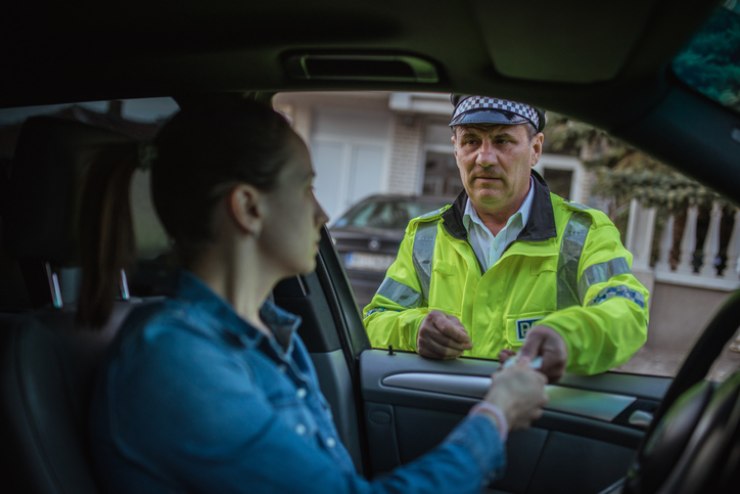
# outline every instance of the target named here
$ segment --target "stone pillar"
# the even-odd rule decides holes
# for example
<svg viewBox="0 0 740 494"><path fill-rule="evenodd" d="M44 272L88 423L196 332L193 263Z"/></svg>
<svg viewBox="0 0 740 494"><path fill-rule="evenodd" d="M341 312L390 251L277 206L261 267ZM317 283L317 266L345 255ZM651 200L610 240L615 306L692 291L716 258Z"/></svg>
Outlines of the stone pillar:
<svg viewBox="0 0 740 494"><path fill-rule="evenodd" d="M632 270L635 275L646 287L651 293L653 289L655 279L654 271L650 265L650 261L655 225L656 212L655 208L643 208L636 199L632 199L630 203L630 211L626 236L626 247L633 255L633 261Z"/></svg>
<svg viewBox="0 0 740 494"><path fill-rule="evenodd" d="M422 119L408 114L396 114L394 118L394 131L392 135L391 159L388 188L389 192L407 194L416 194L420 192L423 175L423 160L422 154L423 131Z"/></svg>

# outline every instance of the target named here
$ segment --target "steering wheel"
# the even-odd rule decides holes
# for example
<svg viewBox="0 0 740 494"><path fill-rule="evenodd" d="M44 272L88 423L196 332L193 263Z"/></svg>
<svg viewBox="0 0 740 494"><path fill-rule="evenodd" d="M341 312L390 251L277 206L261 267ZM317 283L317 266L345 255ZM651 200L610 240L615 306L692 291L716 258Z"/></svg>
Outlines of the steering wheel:
<svg viewBox="0 0 740 494"><path fill-rule="evenodd" d="M651 423L623 485L623 494L637 494L661 492L669 493L740 492L740 370L736 372L719 385L703 380L711 366L740 325L740 290L733 293L712 319L676 375Z"/></svg>

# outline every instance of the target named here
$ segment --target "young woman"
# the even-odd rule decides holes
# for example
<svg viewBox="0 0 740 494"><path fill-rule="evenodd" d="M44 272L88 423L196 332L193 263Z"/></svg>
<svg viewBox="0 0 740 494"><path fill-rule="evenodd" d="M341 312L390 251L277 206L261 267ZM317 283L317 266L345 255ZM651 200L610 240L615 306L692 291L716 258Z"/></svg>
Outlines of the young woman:
<svg viewBox="0 0 740 494"><path fill-rule="evenodd" d="M301 320L270 303L269 294L279 279L314 270L320 230L328 218L314 197L312 164L306 146L282 116L262 104L246 103L230 107L186 109L167 122L155 142L156 156L152 164L152 191L155 208L184 265L175 292L164 302L134 311L126 321L98 381L91 414L92 447L102 486L111 492L408 492L477 492L504 463L504 441L508 430L525 427L542 412L545 378L522 362L493 376L493 384L485 398L437 448L415 461L369 482L356 473L347 450L342 446L304 344L295 332Z"/></svg>

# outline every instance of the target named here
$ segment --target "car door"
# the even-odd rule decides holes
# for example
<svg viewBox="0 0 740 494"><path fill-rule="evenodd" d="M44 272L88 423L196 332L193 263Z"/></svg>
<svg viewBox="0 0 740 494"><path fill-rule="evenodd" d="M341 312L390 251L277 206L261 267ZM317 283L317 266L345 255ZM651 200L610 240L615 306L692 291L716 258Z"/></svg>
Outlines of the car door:
<svg viewBox="0 0 740 494"><path fill-rule="evenodd" d="M490 376L500 365L495 361L465 358L449 361L433 361L411 353L370 348L348 281L326 229L323 233L316 273L284 281L275 291L276 303L303 316L301 332L312 355L324 393L331 405L339 431L359 470L371 477L410 461L432 448L447 435L488 388ZM670 382L670 378L614 373L587 377L567 375L557 384L548 386L549 402L542 417L530 429L512 433L507 443L507 468L505 476L490 486L491 492L525 493L554 492L597 492L615 482L625 474L644 435L644 431Z"/></svg>

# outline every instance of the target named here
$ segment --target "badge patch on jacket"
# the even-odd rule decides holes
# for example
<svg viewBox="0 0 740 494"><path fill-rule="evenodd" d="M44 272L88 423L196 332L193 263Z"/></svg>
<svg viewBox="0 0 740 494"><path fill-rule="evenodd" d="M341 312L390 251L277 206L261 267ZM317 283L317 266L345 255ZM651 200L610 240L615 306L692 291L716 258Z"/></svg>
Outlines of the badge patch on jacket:
<svg viewBox="0 0 740 494"><path fill-rule="evenodd" d="M525 340L527 332L542 318L537 316L537 318L518 319L516 322L517 339L522 342Z"/></svg>

